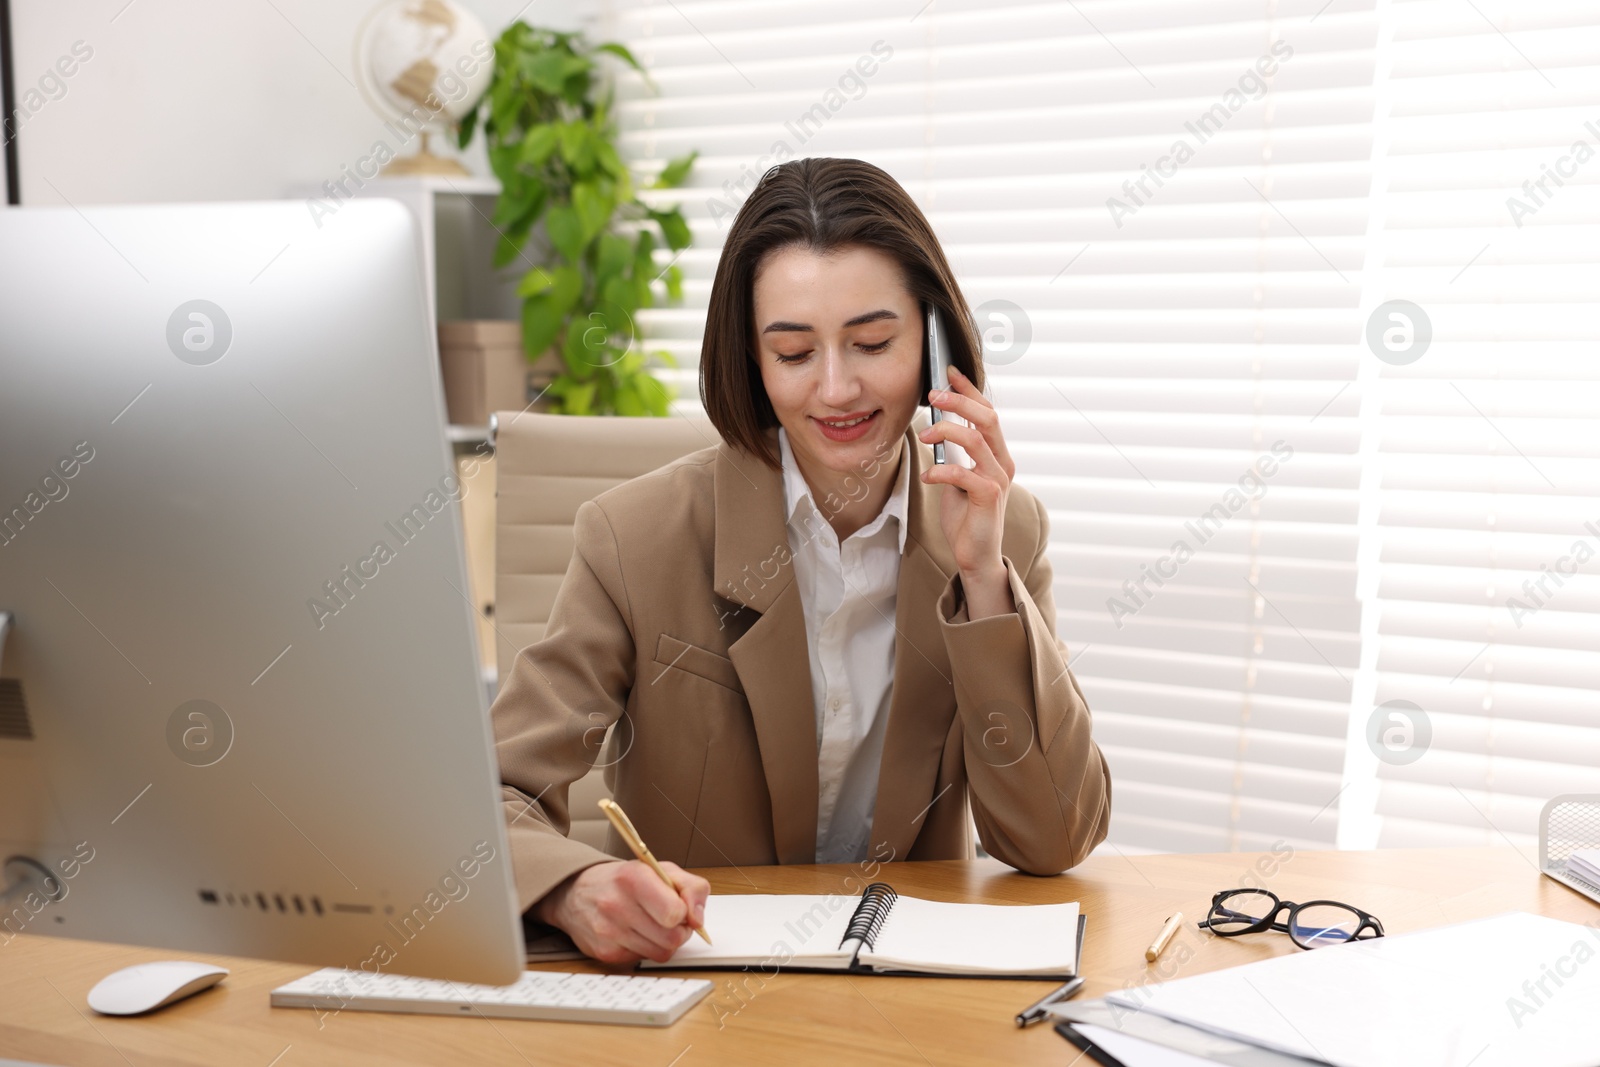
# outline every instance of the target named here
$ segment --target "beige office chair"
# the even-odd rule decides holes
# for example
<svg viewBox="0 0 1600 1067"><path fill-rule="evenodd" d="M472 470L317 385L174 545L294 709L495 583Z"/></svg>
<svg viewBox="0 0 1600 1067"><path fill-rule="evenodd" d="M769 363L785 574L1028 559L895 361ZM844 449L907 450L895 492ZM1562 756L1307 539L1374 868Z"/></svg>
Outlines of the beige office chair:
<svg viewBox="0 0 1600 1067"><path fill-rule="evenodd" d="M502 686L516 659L511 644L519 650L543 637L553 601L574 551L573 525L579 505L612 487L721 440L715 429L705 417L640 418L560 415L509 411L497 413L491 424L496 457L495 616L498 677ZM570 787L571 837L602 848L607 824L596 803L608 794L600 767Z"/></svg>

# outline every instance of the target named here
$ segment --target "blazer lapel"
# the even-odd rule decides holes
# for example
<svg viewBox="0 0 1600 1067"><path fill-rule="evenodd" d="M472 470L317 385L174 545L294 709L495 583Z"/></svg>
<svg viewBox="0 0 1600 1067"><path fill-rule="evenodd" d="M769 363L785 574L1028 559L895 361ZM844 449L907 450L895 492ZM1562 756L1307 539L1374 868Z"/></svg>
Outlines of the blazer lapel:
<svg viewBox="0 0 1600 1067"><path fill-rule="evenodd" d="M716 521L714 557L715 593L760 615L728 649L749 703L770 798L776 851L780 863L813 863L815 859L818 799L816 726L804 613L794 577L783 506L782 475L756 458L723 443L719 446L714 474ZM776 453L777 435L775 426L767 432Z"/></svg>
<svg viewBox="0 0 1600 1067"><path fill-rule="evenodd" d="M940 486L923 483L920 476L932 464L932 449L915 438L920 426L914 421L907 432L908 458L912 465L909 482L908 531L897 583L894 680L880 768L869 854L878 857L881 844L888 843L893 858L906 858L936 799L934 789L945 743L956 708L951 669L937 615L937 601L956 566L939 521Z"/></svg>
<svg viewBox="0 0 1600 1067"><path fill-rule="evenodd" d="M803 607L794 575L783 508L782 475L751 455L720 444L714 474L716 516L714 575L716 594L760 615L728 649L750 706L770 797L776 850L780 863L811 863L815 860L818 796L816 723ZM869 853L876 856L880 842L888 842L896 858L906 856L929 814L941 756L955 708L952 674L937 616L937 599L956 567L939 523L939 486L922 483L921 474L933 462L931 449L916 439L917 421L906 432L909 479L906 543L897 579L895 665ZM775 426L766 432L776 453L777 434Z"/></svg>

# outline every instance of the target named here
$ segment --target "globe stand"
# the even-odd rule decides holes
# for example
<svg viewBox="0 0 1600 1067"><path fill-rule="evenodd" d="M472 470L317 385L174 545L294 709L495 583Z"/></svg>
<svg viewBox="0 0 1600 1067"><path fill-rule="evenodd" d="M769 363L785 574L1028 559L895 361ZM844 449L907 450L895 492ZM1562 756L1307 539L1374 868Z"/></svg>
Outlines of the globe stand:
<svg viewBox="0 0 1600 1067"><path fill-rule="evenodd" d="M456 159L436 155L430 151L428 130L422 130L420 147L414 155L396 157L380 168L383 174L390 177L411 176L430 176L471 177L470 172Z"/></svg>

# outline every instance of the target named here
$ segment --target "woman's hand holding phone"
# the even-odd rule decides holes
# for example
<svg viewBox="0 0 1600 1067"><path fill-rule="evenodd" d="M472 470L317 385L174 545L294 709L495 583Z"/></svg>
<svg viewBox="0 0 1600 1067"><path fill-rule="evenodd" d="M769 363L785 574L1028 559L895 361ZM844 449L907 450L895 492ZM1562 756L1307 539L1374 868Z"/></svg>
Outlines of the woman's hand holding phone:
<svg viewBox="0 0 1600 1067"><path fill-rule="evenodd" d="M1006 505L1015 466L1003 436L995 407L954 364L948 366L949 387L935 386L928 396L931 406L965 419L966 425L944 418L919 433L924 443L953 442L961 446L974 463L972 468L951 464L932 465L922 474L923 482L948 484L952 488L942 493L940 522L961 574L970 620L1016 611L1000 549Z"/></svg>

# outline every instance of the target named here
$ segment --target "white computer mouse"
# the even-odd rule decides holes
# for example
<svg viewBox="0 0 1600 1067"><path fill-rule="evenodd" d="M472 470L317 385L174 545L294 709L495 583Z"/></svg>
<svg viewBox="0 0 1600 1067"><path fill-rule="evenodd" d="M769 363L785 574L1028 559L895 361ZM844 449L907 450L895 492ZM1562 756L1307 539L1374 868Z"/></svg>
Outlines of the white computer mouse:
<svg viewBox="0 0 1600 1067"><path fill-rule="evenodd" d="M113 1015L132 1015L159 1009L215 985L230 972L226 969L199 962L171 960L134 965L119 970L105 977L92 988L87 997L88 1005L99 1013Z"/></svg>

